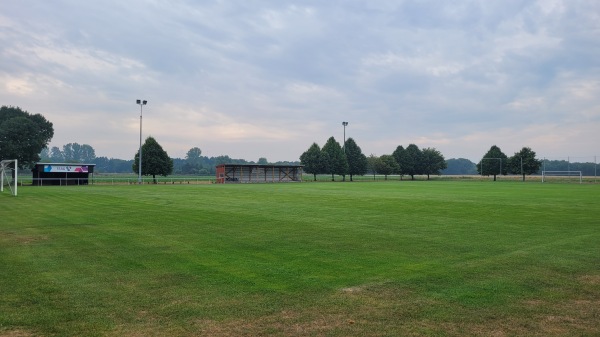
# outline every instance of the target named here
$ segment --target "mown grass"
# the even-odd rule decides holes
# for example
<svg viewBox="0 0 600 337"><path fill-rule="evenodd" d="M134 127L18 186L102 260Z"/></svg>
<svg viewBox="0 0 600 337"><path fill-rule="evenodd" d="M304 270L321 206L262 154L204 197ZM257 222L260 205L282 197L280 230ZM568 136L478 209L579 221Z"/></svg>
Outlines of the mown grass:
<svg viewBox="0 0 600 337"><path fill-rule="evenodd" d="M18 197L0 196L0 336L163 336L399 336L526 335L531 336L600 335L600 185L430 181L373 183L268 184L20 187Z"/></svg>

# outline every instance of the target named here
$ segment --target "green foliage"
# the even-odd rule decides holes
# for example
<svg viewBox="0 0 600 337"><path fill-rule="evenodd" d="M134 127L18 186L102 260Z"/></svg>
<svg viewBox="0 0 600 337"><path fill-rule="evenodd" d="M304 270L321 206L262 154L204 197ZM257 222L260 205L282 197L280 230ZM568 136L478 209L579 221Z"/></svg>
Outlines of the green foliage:
<svg viewBox="0 0 600 337"><path fill-rule="evenodd" d="M412 180L414 180L414 175L420 174L424 174L424 169L423 156L421 151L416 144L410 144L405 150L402 146L398 146L392 155L394 157L400 168L399 172L401 176L406 175L410 175Z"/></svg>
<svg viewBox="0 0 600 337"><path fill-rule="evenodd" d="M348 166L348 173L352 182L353 178L353 175L363 175L367 173L368 165L367 158L362 152L361 148L357 145L353 138L347 138L345 146L345 152L347 160Z"/></svg>
<svg viewBox="0 0 600 337"><path fill-rule="evenodd" d="M392 174L396 174L400 172L400 167L397 162L395 157L392 155L381 155L375 163L375 168L377 173L385 175L385 180L387 180L387 176Z"/></svg>
<svg viewBox="0 0 600 337"><path fill-rule="evenodd" d="M404 147L401 145L399 145L392 154L392 155L395 159L399 167L399 172L397 173L401 175L401 178L405 173L402 167L404 161L405 163L406 159L406 153Z"/></svg>
<svg viewBox="0 0 600 337"><path fill-rule="evenodd" d="M518 174L522 175L522 180L525 181L525 176L537 173L540 169L542 165L541 160L536 159L536 153L528 147L523 147L520 151L515 153L508 161L508 169L510 173L514 174Z"/></svg>
<svg viewBox="0 0 600 337"><path fill-rule="evenodd" d="M583 176L595 176L600 174L600 164L592 162L573 162L565 160L543 160L543 169L551 171L566 171L570 170L575 171L582 171ZM541 173L541 167L539 172L537 173Z"/></svg>
<svg viewBox="0 0 600 337"><path fill-rule="evenodd" d="M0 109L0 159L17 159L20 168L31 168L41 159L39 155L53 137L54 132L52 123L48 121L40 114L31 114L17 107L2 106Z"/></svg>
<svg viewBox="0 0 600 337"><path fill-rule="evenodd" d="M414 180L414 175L421 174L423 173L423 158L422 153L418 146L414 144L410 144L405 150L401 158L400 166L402 174L410 175L412 180Z"/></svg>
<svg viewBox="0 0 600 337"><path fill-rule="evenodd" d="M63 150L62 153L64 162L83 163L93 163L96 157L95 155L95 151L91 145L85 144L81 145L77 143L70 143L63 146Z"/></svg>
<svg viewBox="0 0 600 337"><path fill-rule="evenodd" d="M308 150L303 153L300 157L301 164L304 165L304 172L308 173L313 175L314 180L316 181L316 174L327 173L323 157L323 154L318 144L317 143L313 143Z"/></svg>
<svg viewBox="0 0 600 337"><path fill-rule="evenodd" d="M506 175L508 171L508 157L502 152L500 148L495 145L493 145L483 157L481 161L477 165L477 170L479 174L486 175L493 175L494 182L499 174Z"/></svg>
<svg viewBox="0 0 600 337"><path fill-rule="evenodd" d="M156 175L166 176L172 173L173 169L173 161L153 137L148 137L142 146L142 175L152 175L155 183L156 183ZM139 172L139 150L135 156L133 166L133 172Z"/></svg>
<svg viewBox="0 0 600 337"><path fill-rule="evenodd" d="M325 173L331 174L333 180L335 180L334 175L341 175L345 176L348 172L348 163L346 157L342 148L339 144L334 137L330 137L322 148L322 152L328 154L322 158L328 158L324 161L328 165L324 165L327 170Z"/></svg>
<svg viewBox="0 0 600 337"><path fill-rule="evenodd" d="M379 156L378 158L375 154L371 154L368 158L367 156L368 172L372 174L375 176L377 172L377 164L379 160Z"/></svg>
<svg viewBox="0 0 600 337"><path fill-rule="evenodd" d="M422 173L427 175L427 179L429 180L429 176L432 174L438 175L441 174L441 170L445 169L447 166L447 164L442 153L434 148L424 148L421 153L421 163Z"/></svg>
<svg viewBox="0 0 600 337"><path fill-rule="evenodd" d="M50 151L49 153L51 162L58 163L65 162L65 160L64 156L62 152L58 147L54 146Z"/></svg>
<svg viewBox="0 0 600 337"><path fill-rule="evenodd" d="M197 147L192 147L186 154L185 163L182 168L182 172L180 173L187 174L199 174L199 172L202 168L202 160L201 153L202 153L201 149Z"/></svg>
<svg viewBox="0 0 600 337"><path fill-rule="evenodd" d="M394 182L343 184L169 185L58 187L23 187L16 198L0 194L3 204L10 200L10 211L3 213L0 229L0 336L404 336L541 336L554 335L599 336L600 318L597 314L600 292L598 269L600 238L598 229L600 185L518 183L504 182L493 186L486 182Z"/></svg>

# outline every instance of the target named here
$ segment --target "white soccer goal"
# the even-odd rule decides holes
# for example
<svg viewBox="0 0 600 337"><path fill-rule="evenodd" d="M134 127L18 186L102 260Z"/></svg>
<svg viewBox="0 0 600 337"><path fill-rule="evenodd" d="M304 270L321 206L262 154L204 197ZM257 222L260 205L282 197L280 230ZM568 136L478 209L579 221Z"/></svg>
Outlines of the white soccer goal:
<svg viewBox="0 0 600 337"><path fill-rule="evenodd" d="M10 191L13 196L17 196L18 168L18 161L15 159L11 160L4 160L0 161L0 192L4 192L4 187L5 185L9 187Z"/></svg>
<svg viewBox="0 0 600 337"><path fill-rule="evenodd" d="M481 176L484 176L485 174L490 175L490 173L489 172L484 174L484 160L498 160L499 162L499 171L498 175L501 175L502 173L502 158L482 158L480 162L480 166Z"/></svg>
<svg viewBox="0 0 600 337"><path fill-rule="evenodd" d="M579 182L581 185L582 181L582 171L542 171L542 182L545 182L547 176L568 177L579 177Z"/></svg>

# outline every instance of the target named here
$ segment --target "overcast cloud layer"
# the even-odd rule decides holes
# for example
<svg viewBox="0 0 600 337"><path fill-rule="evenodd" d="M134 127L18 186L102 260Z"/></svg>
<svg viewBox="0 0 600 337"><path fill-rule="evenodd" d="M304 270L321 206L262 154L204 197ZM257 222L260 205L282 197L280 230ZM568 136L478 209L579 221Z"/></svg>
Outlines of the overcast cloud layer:
<svg viewBox="0 0 600 337"><path fill-rule="evenodd" d="M143 134L154 136L171 157L184 157L188 149L197 146L208 156L226 155L255 161L264 156L270 161L295 160L314 142L322 146L330 135L343 142L343 121L349 121L345 136L354 138L365 154L390 154L399 145L438 148L447 159L463 157L477 162L492 145L497 145L509 156L528 145L541 157L595 159L600 141L600 0L534 1L414 1L382 0L354 1L78 1L0 0L0 105L18 106L32 113L41 113L54 124L55 134L51 147L73 142L92 145L97 155L131 160L139 147L139 107L135 99L149 100L143 111Z"/></svg>

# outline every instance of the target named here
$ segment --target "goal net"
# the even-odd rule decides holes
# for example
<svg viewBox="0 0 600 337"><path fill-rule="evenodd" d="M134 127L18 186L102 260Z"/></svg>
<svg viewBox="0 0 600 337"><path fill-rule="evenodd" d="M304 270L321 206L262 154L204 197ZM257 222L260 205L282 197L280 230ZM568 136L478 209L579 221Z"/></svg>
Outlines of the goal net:
<svg viewBox="0 0 600 337"><path fill-rule="evenodd" d="M4 192L6 186L10 191L13 196L17 196L18 169L17 160L16 159L12 160L4 160L0 161L0 192Z"/></svg>
<svg viewBox="0 0 600 337"><path fill-rule="evenodd" d="M582 171L569 171L571 170L563 171L548 171L544 170L543 172L542 170L542 182L544 182L548 181L548 177L551 176L555 177L558 179L560 177L564 177L561 179L569 178L567 179L579 178L579 183L582 183Z"/></svg>

